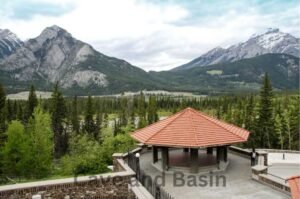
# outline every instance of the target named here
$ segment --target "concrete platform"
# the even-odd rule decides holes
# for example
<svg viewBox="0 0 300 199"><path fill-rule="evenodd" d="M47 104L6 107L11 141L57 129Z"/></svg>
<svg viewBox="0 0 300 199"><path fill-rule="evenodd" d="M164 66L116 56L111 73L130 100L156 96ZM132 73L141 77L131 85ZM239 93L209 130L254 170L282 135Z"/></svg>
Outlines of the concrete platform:
<svg viewBox="0 0 300 199"><path fill-rule="evenodd" d="M164 184L162 184L165 190L177 199L205 199L209 198L214 199L264 199L268 198L277 199L286 199L291 197L287 195L262 184L251 179L251 169L250 160L228 152L228 160L230 164L225 172L210 174L200 174L195 175L191 174L180 176L185 183L178 187L178 183L174 184L178 176L174 176L174 174L164 174L152 166L152 152L148 152L141 155L140 161L142 170L153 179L158 179L158 183L162 182L160 176L164 176ZM206 176L207 186L200 186L201 182L197 180L196 185L192 182L192 179L199 179L200 177L205 178ZM221 183L217 184L215 178L224 176L226 180L225 186Z"/></svg>

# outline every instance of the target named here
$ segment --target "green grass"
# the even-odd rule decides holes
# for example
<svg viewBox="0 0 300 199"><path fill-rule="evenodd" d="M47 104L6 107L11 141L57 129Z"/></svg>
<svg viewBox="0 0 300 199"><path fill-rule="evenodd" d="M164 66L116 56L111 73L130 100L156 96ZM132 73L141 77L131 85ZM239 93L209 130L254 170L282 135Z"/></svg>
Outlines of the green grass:
<svg viewBox="0 0 300 199"><path fill-rule="evenodd" d="M223 71L221 70L210 70L205 72L208 74L213 75L219 75L223 74Z"/></svg>
<svg viewBox="0 0 300 199"><path fill-rule="evenodd" d="M160 117L164 117L172 115L173 113L169 111L161 110L159 111L158 112L158 116Z"/></svg>

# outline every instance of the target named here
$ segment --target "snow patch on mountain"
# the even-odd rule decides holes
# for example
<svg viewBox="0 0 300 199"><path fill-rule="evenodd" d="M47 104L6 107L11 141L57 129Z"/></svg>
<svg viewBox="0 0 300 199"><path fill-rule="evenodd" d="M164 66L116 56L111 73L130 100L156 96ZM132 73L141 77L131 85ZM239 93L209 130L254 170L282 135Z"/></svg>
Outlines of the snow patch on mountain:
<svg viewBox="0 0 300 199"><path fill-rule="evenodd" d="M269 32L268 34L264 34L264 35L258 37L258 44L267 49L271 49L272 48L284 40L284 36L286 35L285 33L277 32Z"/></svg>

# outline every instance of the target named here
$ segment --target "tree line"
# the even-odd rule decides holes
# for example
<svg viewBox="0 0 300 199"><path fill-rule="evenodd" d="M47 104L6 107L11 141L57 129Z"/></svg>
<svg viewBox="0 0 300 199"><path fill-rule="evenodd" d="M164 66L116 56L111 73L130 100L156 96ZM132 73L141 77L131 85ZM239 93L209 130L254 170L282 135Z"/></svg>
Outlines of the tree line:
<svg viewBox="0 0 300 199"><path fill-rule="evenodd" d="M268 148L299 150L299 94L290 94L286 92L274 92L267 73L263 80L260 93L245 95L194 97L155 95L146 95L142 92L135 96L105 97L65 97L60 90L58 82L54 87L51 99L41 99L36 95L34 86L31 86L27 100L11 100L6 98L5 90L0 84L0 174L5 175L4 180L10 179L14 176L25 178L41 178L53 175L75 175L104 172L108 171L107 166L112 163L111 155L115 152L123 152L134 147L135 143L129 136L129 132L142 128L159 120L159 116L166 116L188 107L192 107L220 119L249 130L251 134L247 143L242 144L243 147Z"/></svg>

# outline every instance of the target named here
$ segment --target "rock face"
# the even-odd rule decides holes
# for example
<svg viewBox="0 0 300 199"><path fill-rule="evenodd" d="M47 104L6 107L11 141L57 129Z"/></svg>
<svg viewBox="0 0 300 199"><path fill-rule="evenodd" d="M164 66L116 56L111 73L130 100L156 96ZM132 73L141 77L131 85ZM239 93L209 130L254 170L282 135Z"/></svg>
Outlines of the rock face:
<svg viewBox="0 0 300 199"><path fill-rule="evenodd" d="M286 54L292 55L298 57L300 56L300 40L291 35L287 33L280 32L279 29L269 29L264 34L252 36L250 39L245 42L234 45L226 49L218 47L212 50L190 62L181 66L174 68L173 71L187 69L200 66L204 66L228 62L232 62L247 58L251 58L257 56L265 54L273 53Z"/></svg>
<svg viewBox="0 0 300 199"><path fill-rule="evenodd" d="M78 71L73 67L79 64L77 63L84 62L88 56L92 56L96 53L91 46L73 38L70 33L57 26L53 26L45 29L38 37L29 40L16 50L14 54L3 60L1 63L3 65L2 70L9 71L13 71L20 70L16 78L20 81L26 81L38 76L52 83L63 80L61 85L64 87L69 87L73 85L73 80L75 75ZM83 85L89 82L81 82L85 79L81 79L80 85ZM106 86L108 84L101 84L102 86ZM104 75L101 79L105 79ZM97 85L101 85L98 82Z"/></svg>
<svg viewBox="0 0 300 199"><path fill-rule="evenodd" d="M4 46L12 51L3 51L2 55L3 59L0 59L0 71L3 76L0 75L0 81L11 84L11 88L15 88L15 82L21 89L30 82L34 84L43 85L43 89L51 88L58 80L64 89L74 88L85 89L91 86L94 90L98 89L98 93L107 92L110 86L117 90L119 85L128 87L132 84L140 89L147 88L150 84L145 85L144 83L137 84L133 82L135 77L131 74L149 79L150 77L146 72L131 65L125 61L103 55L95 50L89 45L72 37L72 35L65 30L57 26L53 26L45 28L40 35L23 43L19 41L13 33L7 33L2 35L10 35L10 44L7 39L1 39L8 45Z"/></svg>
<svg viewBox="0 0 300 199"><path fill-rule="evenodd" d="M12 54L16 51L16 49L22 46L23 44L23 42L13 33L7 29L0 29L0 60L5 58Z"/></svg>

